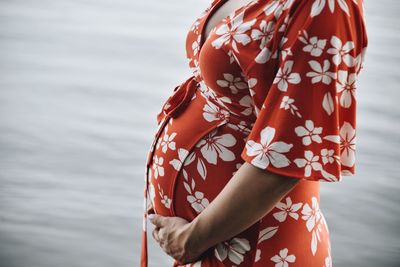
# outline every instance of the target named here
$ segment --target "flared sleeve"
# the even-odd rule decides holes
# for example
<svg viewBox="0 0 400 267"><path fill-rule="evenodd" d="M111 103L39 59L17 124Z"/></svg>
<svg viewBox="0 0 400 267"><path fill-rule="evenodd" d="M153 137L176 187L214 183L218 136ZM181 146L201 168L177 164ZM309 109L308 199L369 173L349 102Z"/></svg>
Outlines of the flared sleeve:
<svg viewBox="0 0 400 267"><path fill-rule="evenodd" d="M245 161L263 170L290 177L315 181L340 181L343 175L350 176L355 174L356 156L356 104L357 78L362 66L367 44L367 39L362 8L354 1L328 1L325 6L325 1L304 1L310 3L297 7L295 11L288 10L286 18L281 18L281 25L274 27L281 32L278 48L274 51L265 47L265 53L255 58L253 63L248 65L245 71L254 105L256 118L241 155ZM263 70L267 67L275 66L273 71ZM267 64L275 60L275 64Z"/></svg>

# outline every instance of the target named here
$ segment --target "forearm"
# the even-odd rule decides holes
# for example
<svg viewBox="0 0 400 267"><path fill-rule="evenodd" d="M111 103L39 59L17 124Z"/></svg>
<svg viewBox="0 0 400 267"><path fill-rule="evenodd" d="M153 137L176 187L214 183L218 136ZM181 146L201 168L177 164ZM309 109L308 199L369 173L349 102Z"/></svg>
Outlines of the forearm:
<svg viewBox="0 0 400 267"><path fill-rule="evenodd" d="M214 245L220 242L228 239L245 230L256 222L273 208L277 202L295 186L300 179L286 177L267 172L257 168L250 164L245 162L215 199L190 223L189 231L191 238L190 242L200 249L205 250Z"/></svg>

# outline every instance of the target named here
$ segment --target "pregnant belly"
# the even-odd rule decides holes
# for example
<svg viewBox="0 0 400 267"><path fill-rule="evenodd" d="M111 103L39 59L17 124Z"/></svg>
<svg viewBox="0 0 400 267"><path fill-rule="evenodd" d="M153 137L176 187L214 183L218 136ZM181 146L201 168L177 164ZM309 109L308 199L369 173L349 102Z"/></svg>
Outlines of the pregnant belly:
<svg viewBox="0 0 400 267"><path fill-rule="evenodd" d="M222 115L219 107L208 101L197 92L195 96L182 114L175 118L168 118L164 127L160 128L158 138L154 141L155 145L149 168L149 193L155 212L164 216L178 216L190 220L197 216L218 194L223 188L243 162L239 155L243 148L245 135L239 131Z"/></svg>

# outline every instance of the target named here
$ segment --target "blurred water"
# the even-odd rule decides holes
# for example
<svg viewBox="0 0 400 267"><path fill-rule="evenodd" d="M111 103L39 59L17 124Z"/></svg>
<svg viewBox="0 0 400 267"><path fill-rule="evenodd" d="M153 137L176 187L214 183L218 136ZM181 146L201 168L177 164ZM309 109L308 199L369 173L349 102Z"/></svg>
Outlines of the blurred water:
<svg viewBox="0 0 400 267"><path fill-rule="evenodd" d="M184 38L189 27L197 15L209 4L209 0L128 1L84 0L57 1L45 0L1 0L0 5L0 267L38 267L71 266L78 267L139 266L144 165L146 154L156 127L155 116L161 104L172 91L173 87L190 75L184 52ZM357 176L345 178L342 183L322 184L322 205L331 231L334 266L398 266L400 262L399 219L400 211L399 157L400 111L398 85L400 81L398 44L400 40L400 3L396 0L366 0L366 10L370 43L364 73L360 77L358 93L358 154ZM172 260L150 239L151 266L170 266Z"/></svg>

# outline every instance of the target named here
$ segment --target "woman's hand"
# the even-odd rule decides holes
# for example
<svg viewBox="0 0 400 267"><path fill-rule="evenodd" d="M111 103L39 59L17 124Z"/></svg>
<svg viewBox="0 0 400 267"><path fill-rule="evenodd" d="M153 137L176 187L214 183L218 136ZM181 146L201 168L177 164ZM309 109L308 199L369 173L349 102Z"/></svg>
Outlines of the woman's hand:
<svg viewBox="0 0 400 267"><path fill-rule="evenodd" d="M263 170L249 163L245 162L236 172L215 199L213 199L207 207L190 222L180 217L166 217L158 215L149 215L150 221L156 226L153 232L153 237L160 245L164 251L182 264L193 262L206 250L225 240L229 239L245 230L261 219L264 215L271 211L274 207L286 194L292 190L301 179L284 176Z"/></svg>
<svg viewBox="0 0 400 267"><path fill-rule="evenodd" d="M153 238L158 242L161 247L165 252L176 260L180 262L180 264L185 264L196 261L199 257L203 251L199 251L199 246L195 244L196 237L195 237L191 227L191 223L184 219L179 217L167 217L156 214L150 214L148 217L151 223L155 224L155 227L152 233Z"/></svg>

